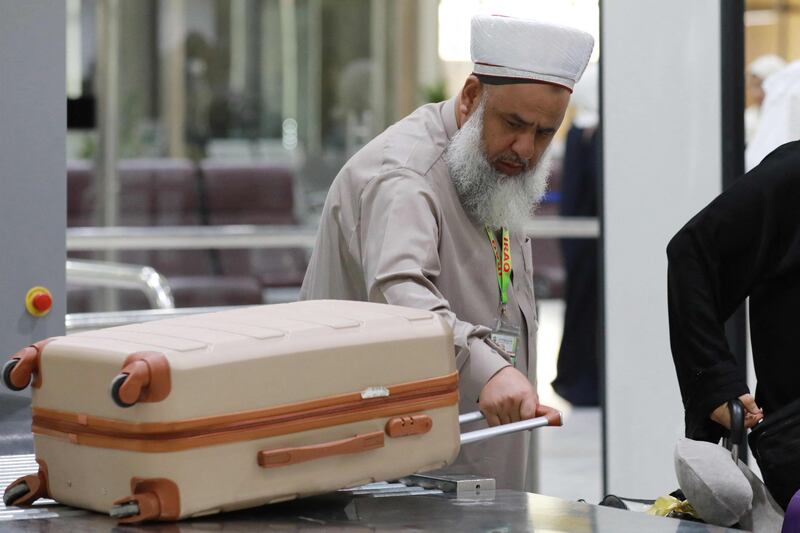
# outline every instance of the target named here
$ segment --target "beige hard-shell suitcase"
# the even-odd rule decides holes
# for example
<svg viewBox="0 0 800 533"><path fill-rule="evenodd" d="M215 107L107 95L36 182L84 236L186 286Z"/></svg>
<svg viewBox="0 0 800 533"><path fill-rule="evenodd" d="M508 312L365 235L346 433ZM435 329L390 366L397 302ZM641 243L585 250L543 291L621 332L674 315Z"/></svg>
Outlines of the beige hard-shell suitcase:
<svg viewBox="0 0 800 533"><path fill-rule="evenodd" d="M8 504L27 504L44 495L69 505L115 514L127 522L180 519L271 503L439 468L454 460L459 450L458 381L454 364L452 332L436 313L382 304L341 301L312 301L246 308L91 331L38 343L15 354L3 370L3 380L10 388L21 389L31 381L34 443L39 472L8 485L4 498Z"/></svg>

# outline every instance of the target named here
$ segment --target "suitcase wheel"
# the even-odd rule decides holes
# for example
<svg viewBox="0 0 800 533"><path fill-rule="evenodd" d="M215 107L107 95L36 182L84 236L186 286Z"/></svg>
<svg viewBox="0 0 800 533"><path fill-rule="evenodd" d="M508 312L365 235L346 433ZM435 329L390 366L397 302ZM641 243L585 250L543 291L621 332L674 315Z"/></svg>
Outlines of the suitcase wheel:
<svg viewBox="0 0 800 533"><path fill-rule="evenodd" d="M132 502L119 505L115 505L110 509L109 514L110 517L116 519L123 519L138 515L140 512L139 504L135 502Z"/></svg>
<svg viewBox="0 0 800 533"><path fill-rule="evenodd" d="M168 396L171 389L171 374L168 360L164 354L155 352L137 352L129 356L124 362L119 374L110 383L110 395L115 404L122 408L126 408L141 402L149 403L162 401Z"/></svg>
<svg viewBox="0 0 800 533"><path fill-rule="evenodd" d="M178 520L181 514L180 509L180 494L177 485L171 480L164 478L154 478L146 479L133 477L131 481L132 494L116 500L109 510L110 517L117 519L122 524L132 524L150 521L173 521Z"/></svg>
<svg viewBox="0 0 800 533"><path fill-rule="evenodd" d="M4 503L6 506L10 506L14 505L16 501L27 494L28 494L29 490L28 484L24 481L22 481L9 489L4 493L3 498Z"/></svg>
<svg viewBox="0 0 800 533"><path fill-rule="evenodd" d="M6 387L13 391L20 391L26 388L30 381L30 376L28 383L21 387L15 386L11 379L11 374L16 366L20 361L19 359L11 359L7 361L3 367L2 378L4 383Z"/></svg>
<svg viewBox="0 0 800 533"><path fill-rule="evenodd" d="M110 388L110 393L111 397L115 404L122 408L126 408L130 407L136 403L125 403L120 396L120 388L125 382L130 374L124 373L119 374L112 380Z"/></svg>
<svg viewBox="0 0 800 533"><path fill-rule="evenodd" d="M5 505L26 506L33 504L36 500L49 495L48 488L48 482L47 465L43 460L37 459L36 461L39 465L39 471L35 474L30 474L17 479L7 486L3 495L3 501Z"/></svg>

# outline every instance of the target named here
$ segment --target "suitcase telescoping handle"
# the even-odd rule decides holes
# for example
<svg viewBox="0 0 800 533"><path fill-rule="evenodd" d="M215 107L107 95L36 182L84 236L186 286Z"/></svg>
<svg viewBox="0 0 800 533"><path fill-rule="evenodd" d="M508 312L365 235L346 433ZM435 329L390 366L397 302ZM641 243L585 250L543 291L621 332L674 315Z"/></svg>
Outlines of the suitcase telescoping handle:
<svg viewBox="0 0 800 533"><path fill-rule="evenodd" d="M563 423L563 416L561 412L555 410L546 415L539 417L468 432L461 435L461 446L507 434L534 429L539 427L550 426L561 426ZM459 417L459 424L481 420L485 416L479 411L467 413Z"/></svg>

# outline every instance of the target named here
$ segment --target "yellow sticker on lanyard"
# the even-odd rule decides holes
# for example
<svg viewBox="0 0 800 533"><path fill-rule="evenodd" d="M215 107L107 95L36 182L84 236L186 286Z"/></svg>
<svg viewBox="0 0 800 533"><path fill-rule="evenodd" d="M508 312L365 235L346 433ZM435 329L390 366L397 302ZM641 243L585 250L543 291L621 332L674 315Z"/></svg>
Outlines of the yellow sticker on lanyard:
<svg viewBox="0 0 800 533"><path fill-rule="evenodd" d="M498 242L496 236L487 226L486 231L491 243L496 262L496 272L500 294L501 305L506 305L508 300L508 287L510 283L512 268L511 249L509 232L507 228L502 228L501 236L502 240L502 247Z"/></svg>

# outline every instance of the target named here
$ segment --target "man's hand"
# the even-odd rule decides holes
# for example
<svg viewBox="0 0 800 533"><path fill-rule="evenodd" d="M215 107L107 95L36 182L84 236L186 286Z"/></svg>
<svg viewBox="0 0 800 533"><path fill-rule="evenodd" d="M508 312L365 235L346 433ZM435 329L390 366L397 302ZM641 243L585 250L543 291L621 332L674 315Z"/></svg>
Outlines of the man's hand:
<svg viewBox="0 0 800 533"><path fill-rule="evenodd" d="M495 374L486 384L481 391L479 401L479 407L485 416L489 426L495 426L545 415L554 409L539 405L538 396L536 392L526 376L511 366L504 368Z"/></svg>
<svg viewBox="0 0 800 533"><path fill-rule="evenodd" d="M745 428L753 428L759 421L763 419L763 412L756 404L752 394L745 394L739 397L745 409ZM718 407L711 413L710 418L727 429L730 429L731 421L727 402Z"/></svg>

